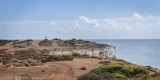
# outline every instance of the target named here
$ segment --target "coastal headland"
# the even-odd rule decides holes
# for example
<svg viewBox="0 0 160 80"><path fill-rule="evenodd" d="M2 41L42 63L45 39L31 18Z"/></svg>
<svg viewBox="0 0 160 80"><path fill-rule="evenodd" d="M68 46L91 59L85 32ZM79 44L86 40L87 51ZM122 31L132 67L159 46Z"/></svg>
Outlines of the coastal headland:
<svg viewBox="0 0 160 80"><path fill-rule="evenodd" d="M73 39L69 40L63 40L55 38L56 39L50 40L46 39L42 40L32 40L30 39L21 41L17 40L0 40L0 80L78 80L131 80L159 80L159 76L160 70L153 68L149 66L142 66L130 63L126 61L120 59L116 59L116 51L114 46L113 45L101 44L94 42L93 42L82 40Z"/></svg>

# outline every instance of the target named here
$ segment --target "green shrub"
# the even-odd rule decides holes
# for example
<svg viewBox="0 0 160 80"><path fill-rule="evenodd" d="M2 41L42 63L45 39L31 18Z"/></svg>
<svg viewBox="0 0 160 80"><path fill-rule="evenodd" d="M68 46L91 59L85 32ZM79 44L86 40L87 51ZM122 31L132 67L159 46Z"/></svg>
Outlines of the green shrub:
<svg viewBox="0 0 160 80"><path fill-rule="evenodd" d="M98 57L96 56L90 56L90 58L94 58L98 59Z"/></svg>
<svg viewBox="0 0 160 80"><path fill-rule="evenodd" d="M60 55L62 56L54 55L47 55L47 56L41 59L41 60L43 63L53 61L60 61L69 60L73 60L73 56L71 55Z"/></svg>
<svg viewBox="0 0 160 80"><path fill-rule="evenodd" d="M9 40L0 40L0 46L5 45L9 42L12 42Z"/></svg>
<svg viewBox="0 0 160 80"><path fill-rule="evenodd" d="M86 67L81 67L83 68L79 68L82 70L86 70Z"/></svg>
<svg viewBox="0 0 160 80"><path fill-rule="evenodd" d="M112 62L108 61L99 61L98 65L99 64L108 65Z"/></svg>
<svg viewBox="0 0 160 80"><path fill-rule="evenodd" d="M1 63L6 64L7 61L12 59L13 57L13 55L12 54L4 53L0 53L0 62L3 62Z"/></svg>
<svg viewBox="0 0 160 80"><path fill-rule="evenodd" d="M9 63L4 66L6 67L15 66L16 67L20 67L24 66L24 64L16 62L14 63Z"/></svg>
<svg viewBox="0 0 160 80"><path fill-rule="evenodd" d="M61 57L65 58L63 59L66 60L73 60L73 56L71 55L62 55Z"/></svg>
<svg viewBox="0 0 160 80"><path fill-rule="evenodd" d="M105 80L103 77L95 73L91 72L88 73L83 75L79 77L78 76L78 80Z"/></svg>
<svg viewBox="0 0 160 80"><path fill-rule="evenodd" d="M47 56L41 59L41 60L44 64L44 62L48 62L56 60L58 57L59 56L53 55L45 55Z"/></svg>
<svg viewBox="0 0 160 80"><path fill-rule="evenodd" d="M121 78L134 76L138 74L148 74L148 71L146 69L139 67L128 67L121 65L104 65L102 66L97 68L91 71L98 73L103 74L109 73L109 75L117 77L121 77Z"/></svg>
<svg viewBox="0 0 160 80"><path fill-rule="evenodd" d="M14 45L13 48L25 48L24 45Z"/></svg>
<svg viewBox="0 0 160 80"><path fill-rule="evenodd" d="M126 74L128 76L134 76L138 74L147 74L149 72L145 69L140 67L124 67L122 70L122 72Z"/></svg>
<svg viewBox="0 0 160 80"><path fill-rule="evenodd" d="M79 53L73 53L72 56L75 57L80 57L83 56Z"/></svg>
<svg viewBox="0 0 160 80"><path fill-rule="evenodd" d="M112 61L117 61L128 62L122 59L116 59Z"/></svg>
<svg viewBox="0 0 160 80"><path fill-rule="evenodd" d="M89 58L89 55L88 54L84 54L83 53L82 58Z"/></svg>
<svg viewBox="0 0 160 80"><path fill-rule="evenodd" d="M114 73L108 74L113 77L125 78L127 77L123 74L119 73L114 72L116 73Z"/></svg>
<svg viewBox="0 0 160 80"><path fill-rule="evenodd" d="M30 75L26 74L21 74L23 75L20 75L22 79L23 80L32 80L32 77Z"/></svg>
<svg viewBox="0 0 160 80"><path fill-rule="evenodd" d="M70 40L69 43L71 46L75 47L76 45L76 41L78 41L74 38Z"/></svg>
<svg viewBox="0 0 160 80"><path fill-rule="evenodd" d="M148 77L149 75L147 70L143 68L139 67L129 67L121 65L105 65L101 66L97 68L90 71L90 72L79 77L78 80L129 80L127 79L132 80L148 80ZM144 75L142 76L136 76L138 75Z"/></svg>
<svg viewBox="0 0 160 80"><path fill-rule="evenodd" d="M60 40L62 39L55 38L52 40Z"/></svg>
<svg viewBox="0 0 160 80"><path fill-rule="evenodd" d="M27 43L28 46L33 44L31 43Z"/></svg>
<svg viewBox="0 0 160 80"><path fill-rule="evenodd" d="M48 40L49 39L45 39L37 44L40 46L52 46L52 41Z"/></svg>
<svg viewBox="0 0 160 80"><path fill-rule="evenodd" d="M147 80L160 80L160 76L156 77L149 77L149 79Z"/></svg>
<svg viewBox="0 0 160 80"><path fill-rule="evenodd" d="M22 62L23 64L28 65L28 64L34 66L42 64L41 63L41 61L32 59L31 59L24 60L27 62Z"/></svg>
<svg viewBox="0 0 160 80"><path fill-rule="evenodd" d="M13 66L20 67L25 66L29 67L27 66L33 66L40 65L42 63L38 60L34 60L32 59L22 60L13 59L5 62L6 67Z"/></svg>
<svg viewBox="0 0 160 80"><path fill-rule="evenodd" d="M34 41L32 39L28 39L25 41L29 42Z"/></svg>

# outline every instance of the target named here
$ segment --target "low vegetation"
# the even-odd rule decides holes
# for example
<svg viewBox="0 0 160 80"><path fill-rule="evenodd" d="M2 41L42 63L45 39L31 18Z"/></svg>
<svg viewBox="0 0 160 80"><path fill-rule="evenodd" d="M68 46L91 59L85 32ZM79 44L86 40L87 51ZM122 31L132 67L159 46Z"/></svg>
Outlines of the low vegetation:
<svg viewBox="0 0 160 80"><path fill-rule="evenodd" d="M99 57L95 56L90 56L90 58L94 58L99 59Z"/></svg>
<svg viewBox="0 0 160 80"><path fill-rule="evenodd" d="M77 41L74 37L73 39L69 41L69 44L74 47L76 46L76 41Z"/></svg>
<svg viewBox="0 0 160 80"><path fill-rule="evenodd" d="M16 45L28 43L34 41L31 39L26 39L28 40L18 41L20 40L15 40L13 41L13 45Z"/></svg>
<svg viewBox="0 0 160 80"><path fill-rule="evenodd" d="M48 40L49 39L44 39L43 41L39 42L39 44L37 45L42 46L52 46L52 41Z"/></svg>
<svg viewBox="0 0 160 80"><path fill-rule="evenodd" d="M45 39L39 42L38 45L41 46L52 46L52 41L47 39L47 37L45 37Z"/></svg>
<svg viewBox="0 0 160 80"><path fill-rule="evenodd" d="M15 59L21 60L32 59L39 60L44 56L41 54L36 53L39 51L31 48L27 50L21 50L15 51L14 55L13 55L12 59L17 58Z"/></svg>
<svg viewBox="0 0 160 80"><path fill-rule="evenodd" d="M14 45L13 48L25 48L25 46L23 45Z"/></svg>
<svg viewBox="0 0 160 80"><path fill-rule="evenodd" d="M81 67L83 68L79 68L82 70L86 70L86 67Z"/></svg>
<svg viewBox="0 0 160 80"><path fill-rule="evenodd" d="M108 65L112 62L109 61L99 61L99 64Z"/></svg>
<svg viewBox="0 0 160 80"><path fill-rule="evenodd" d="M8 42L12 42L9 40L0 40L0 46L6 45Z"/></svg>
<svg viewBox="0 0 160 80"><path fill-rule="evenodd" d="M73 53L72 56L76 58L81 57L83 56L79 53Z"/></svg>
<svg viewBox="0 0 160 80"><path fill-rule="evenodd" d="M9 54L5 51L8 49L0 49L0 62L4 62L9 60L12 59L13 55L11 54Z"/></svg>
<svg viewBox="0 0 160 80"><path fill-rule="evenodd" d="M115 59L112 61L117 61L128 62L122 59Z"/></svg>
<svg viewBox="0 0 160 80"><path fill-rule="evenodd" d="M32 77L30 75L26 74L21 74L23 75L19 75L21 76L21 80L32 80Z"/></svg>
<svg viewBox="0 0 160 80"><path fill-rule="evenodd" d="M84 75L83 75L77 79L80 80L124 80L135 77L136 76L141 74L144 75L149 75L148 72L149 74L148 70L145 69L140 67L129 67L121 65L104 65L100 67L99 67L95 69L94 69L88 73ZM136 78L135 80L137 80Z"/></svg>
<svg viewBox="0 0 160 80"><path fill-rule="evenodd" d="M71 55L58 55L60 56L56 55L47 55L43 58L42 58L41 62L42 60L43 63L53 61L60 61L69 60L73 60L74 57Z"/></svg>
<svg viewBox="0 0 160 80"><path fill-rule="evenodd" d="M32 39L28 39L25 41L29 42L34 41Z"/></svg>
<svg viewBox="0 0 160 80"><path fill-rule="evenodd" d="M22 60L13 59L8 61L7 61L4 63L2 63L6 65L6 67L14 66L19 67L28 66L26 67L32 66L36 66L41 64L41 62L37 60L30 59Z"/></svg>
<svg viewBox="0 0 160 80"><path fill-rule="evenodd" d="M60 40L62 39L55 38L53 39L51 40Z"/></svg>
<svg viewBox="0 0 160 80"><path fill-rule="evenodd" d="M87 54L84 54L83 53L82 58L88 58L91 57Z"/></svg>

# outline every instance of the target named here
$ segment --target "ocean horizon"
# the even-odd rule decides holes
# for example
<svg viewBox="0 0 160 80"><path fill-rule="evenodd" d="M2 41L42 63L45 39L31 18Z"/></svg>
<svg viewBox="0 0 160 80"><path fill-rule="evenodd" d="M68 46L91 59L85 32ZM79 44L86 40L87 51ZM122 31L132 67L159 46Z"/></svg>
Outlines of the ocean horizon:
<svg viewBox="0 0 160 80"><path fill-rule="evenodd" d="M160 69L160 64L156 64L160 61L159 55L160 57L160 39L91 39L88 41L93 41L99 43L111 45L115 46L116 50L116 56L118 59L122 59L132 63L144 66L153 66L151 67Z"/></svg>

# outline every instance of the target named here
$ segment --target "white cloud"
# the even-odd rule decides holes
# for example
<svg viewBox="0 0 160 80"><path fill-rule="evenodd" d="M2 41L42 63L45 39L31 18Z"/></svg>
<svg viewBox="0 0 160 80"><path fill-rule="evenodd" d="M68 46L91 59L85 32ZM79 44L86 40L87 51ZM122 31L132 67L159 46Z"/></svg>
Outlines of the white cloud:
<svg viewBox="0 0 160 80"><path fill-rule="evenodd" d="M80 27L80 26L77 20L74 20L74 24L76 27Z"/></svg>
<svg viewBox="0 0 160 80"><path fill-rule="evenodd" d="M79 16L79 18L88 24L93 25L97 27L99 26L99 25L96 19L88 19L87 17L83 16Z"/></svg>
<svg viewBox="0 0 160 80"><path fill-rule="evenodd" d="M40 37L49 36L47 37L52 36L52 38L56 37L61 38L74 38L72 37L79 38L160 38L160 36L157 34L160 34L160 16L150 16L152 15L145 16L141 16L137 13L135 13L134 16L130 17L120 18L116 18L98 19L90 19L84 16L79 16L77 19L73 20L67 20L49 21L23 21L5 22L0 22L0 34L6 34L11 35L8 37L12 37L14 38L17 34L23 37L24 37L26 36L27 34L30 39L31 34L33 37L39 35ZM0 37L5 38L7 38L2 35L0 35ZM11 34L14 33L15 33L15 35ZM6 30L6 31L4 30L5 28ZM8 32L11 31L13 32Z"/></svg>
<svg viewBox="0 0 160 80"><path fill-rule="evenodd" d="M134 13L133 16L139 19L142 19L142 16L138 13Z"/></svg>
<svg viewBox="0 0 160 80"><path fill-rule="evenodd" d="M112 29L116 31L123 30L131 30L133 28L131 27L126 23L121 23L111 20L106 20L106 21L108 25L108 26L112 27Z"/></svg>
<svg viewBox="0 0 160 80"><path fill-rule="evenodd" d="M53 21L49 23L52 25L56 25L56 22Z"/></svg>

